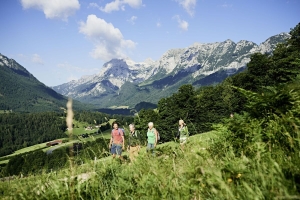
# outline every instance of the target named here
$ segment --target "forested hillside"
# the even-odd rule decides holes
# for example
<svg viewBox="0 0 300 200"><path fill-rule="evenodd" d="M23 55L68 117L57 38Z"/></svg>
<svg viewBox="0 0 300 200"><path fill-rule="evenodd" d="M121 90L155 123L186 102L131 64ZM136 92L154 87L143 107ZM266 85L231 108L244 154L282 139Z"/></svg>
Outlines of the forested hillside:
<svg viewBox="0 0 300 200"><path fill-rule="evenodd" d="M30 146L41 143L61 138L65 138L69 136L65 133L67 129L65 115L65 113L61 111L62 112L34 113L8 113L0 114L0 157L10 154L17 150ZM120 124L126 126L133 122L132 121L133 117L124 116L118 115L112 115L104 114L99 112L81 111L75 111L74 118L77 121L86 123L90 125L96 125L108 123L109 119L116 119Z"/></svg>
<svg viewBox="0 0 300 200"><path fill-rule="evenodd" d="M29 72L22 66L12 59L10 59L1 54L0 55L0 111L2 110L6 111L10 110L18 112L33 112L56 111L61 111L60 107L65 107L68 98L60 94L59 94L39 81ZM91 109L92 106L83 104L77 101L74 101L74 107L78 109Z"/></svg>
<svg viewBox="0 0 300 200"><path fill-rule="evenodd" d="M8 155L17 150L22 148L60 138L66 137L65 131L67 127L64 116L65 115L62 111L61 113L38 113L26 114L14 113L0 114L0 156Z"/></svg>
<svg viewBox="0 0 300 200"><path fill-rule="evenodd" d="M73 134L68 134L66 123L66 113L62 112L36 113L6 113L0 114L0 178L11 175L17 175L21 173L24 175L40 173L44 171L60 170L68 165L67 161L68 157L76 154L76 160L80 163L84 163L87 158L92 160L95 156L99 158L108 154L101 151L107 149L108 140L102 136L105 131L109 134L111 127L111 121L118 121L121 127L125 129L128 136L128 125L133 122L133 117L117 115L110 115L98 112L84 111L74 111L74 130ZM55 146L53 150L47 151L43 151L48 146L44 143L58 139L62 140L62 145ZM89 134L85 130L86 127L93 127ZM84 132L88 135L86 140L81 137ZM75 133L76 128L81 132ZM33 149L33 145L38 146ZM26 150L30 148L32 150Z"/></svg>
<svg viewBox="0 0 300 200"><path fill-rule="evenodd" d="M300 24L290 31L291 37L284 43L278 45L272 54L266 54L256 53L251 56L251 61L249 62L245 71L227 78L220 84L213 86L208 86L197 89L191 85L184 85L179 88L178 92L169 97L160 99L157 110L141 110L137 118L135 118L135 122L140 130L146 131L148 122L153 121L155 125L160 132L163 141L169 141L173 139L177 132L178 120L183 119L188 124L190 133L193 134L204 132L211 130L213 124L222 122L223 118L229 118L231 113L238 113L249 112L247 104L248 101L242 91L246 90L255 93L260 100L270 101L266 105L262 103L260 110L252 110L253 117L259 118L274 114L283 114L290 108L289 101L292 97L291 91L298 91L298 83L300 71Z"/></svg>

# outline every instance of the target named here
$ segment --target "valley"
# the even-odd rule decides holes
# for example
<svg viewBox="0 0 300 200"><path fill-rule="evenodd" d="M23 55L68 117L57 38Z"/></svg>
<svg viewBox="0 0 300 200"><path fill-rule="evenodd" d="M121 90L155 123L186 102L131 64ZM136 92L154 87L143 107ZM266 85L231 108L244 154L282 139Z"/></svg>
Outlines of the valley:
<svg viewBox="0 0 300 200"><path fill-rule="evenodd" d="M130 68L137 70L138 65L117 58L103 68L102 74L109 74L110 79L102 79L95 75L86 82L72 82L60 87L66 91L82 88L83 93L73 93L81 97L75 102L72 112L65 109L65 102L68 98L39 82L28 71L13 60L1 55L0 76L6 77L5 84L1 78L0 115L0 175L5 178L0 181L0 193L3 199L146 199L235 199L300 199L300 156L300 122L299 118L300 108L300 22L290 32L288 37L281 44L273 41L288 34L271 37L261 47L245 40L236 44L229 40L208 45L194 44L191 49L214 49L218 54L217 59L206 56L199 66L201 55L191 54L192 50L183 49L171 50L162 57L166 58L165 68L153 67L149 70L159 71L141 82L137 73L129 74ZM134 123L141 136L140 140L142 147L137 159L131 162L128 158L128 153L124 153L124 160L110 157L108 143L112 121L117 121L128 133L128 125ZM113 106L111 109L134 109L135 115L107 114L93 110L78 100L91 102L97 108ZM188 128L187 142L180 145L177 136L179 129L179 121L184 120ZM147 139L149 121L153 123L160 136L157 146ZM249 53L249 57L241 55L240 60L241 66L222 54L231 48L230 55L235 58L240 45L243 53ZM230 63L231 68L214 69L216 65L211 65L206 63ZM145 148L148 143L155 146L155 154L146 153ZM124 70L133 82L120 81ZM73 120L68 124L72 131L67 131L66 116ZM174 65L178 59L187 65ZM189 61L197 62L195 66L188 66ZM120 79L113 79L114 72ZM207 68L207 73L198 72ZM102 93L104 88L109 93ZM128 142L125 136L125 147Z"/></svg>

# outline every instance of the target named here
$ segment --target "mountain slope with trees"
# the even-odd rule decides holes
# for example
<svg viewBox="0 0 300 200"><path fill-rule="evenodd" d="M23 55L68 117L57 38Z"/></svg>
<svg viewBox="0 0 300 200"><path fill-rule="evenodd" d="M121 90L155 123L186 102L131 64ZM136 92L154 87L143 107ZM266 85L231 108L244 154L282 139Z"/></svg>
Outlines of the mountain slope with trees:
<svg viewBox="0 0 300 200"><path fill-rule="evenodd" d="M191 85L184 85L179 88L178 92L166 98L159 99L157 111L149 110L143 110L139 112L139 117L134 120L138 128L143 129L147 128L147 122L153 121L160 132L163 141L169 141L173 139L176 134L179 119L183 119L190 126L189 129L192 134L204 132L211 130L212 124L221 122L223 118L228 118L231 113L241 113L248 110L246 105L247 99L238 88L259 94L263 97L270 98L270 95L278 95L268 103L274 107L266 109L262 107L257 113L255 117L258 117L266 112L280 114L281 109L285 110L289 108L287 104L292 94L283 91L286 89L295 87L295 90L298 91L297 85L300 72L300 65L299 32L300 28L298 24L290 33L292 37L285 42L277 46L272 54L268 54L254 53L251 57L251 61L249 62L245 71L227 78L221 83L214 86L210 86L202 87L197 89Z"/></svg>
<svg viewBox="0 0 300 200"><path fill-rule="evenodd" d="M68 98L56 92L39 81L29 72L22 66L12 59L10 59L1 54L0 55L0 110L10 111L25 112L31 112L54 111L59 111L61 107L65 107ZM87 106L79 102L74 101L74 106L80 109L85 108L90 108L93 106Z"/></svg>

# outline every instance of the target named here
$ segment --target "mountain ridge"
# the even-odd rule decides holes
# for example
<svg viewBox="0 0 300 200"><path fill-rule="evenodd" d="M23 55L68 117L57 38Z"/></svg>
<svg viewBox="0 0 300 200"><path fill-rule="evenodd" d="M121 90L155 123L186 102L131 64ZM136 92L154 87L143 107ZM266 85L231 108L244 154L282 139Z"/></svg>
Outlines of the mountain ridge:
<svg viewBox="0 0 300 200"><path fill-rule="evenodd" d="M1 54L0 55L0 109L5 111L9 110L19 112L33 112L56 111L61 111L61 107L65 107L68 98L58 93L51 88L42 83L36 78L25 68L13 59L11 59ZM74 101L74 105L78 108L83 107L82 103Z"/></svg>
<svg viewBox="0 0 300 200"><path fill-rule="evenodd" d="M243 40L236 43L229 39L221 42L209 43L200 43L196 42L185 48L171 49L167 51L157 61L149 60L146 62L135 62L129 59L113 59L105 63L99 73L74 81L51 87L57 92L83 102L92 103L100 107L105 107L127 105L134 107L138 102L147 101L151 103L156 103L160 98L165 97L175 92L181 84L192 84L196 86L200 86L206 83L215 83L220 82L228 76L232 75L245 69L247 64L250 60L250 55L257 52L264 53L271 53L277 44L283 42L289 37L289 33L281 33L270 37L265 41L258 45L251 41ZM206 80L212 77L215 81ZM128 92L125 96L124 92ZM128 82L131 84L124 84Z"/></svg>

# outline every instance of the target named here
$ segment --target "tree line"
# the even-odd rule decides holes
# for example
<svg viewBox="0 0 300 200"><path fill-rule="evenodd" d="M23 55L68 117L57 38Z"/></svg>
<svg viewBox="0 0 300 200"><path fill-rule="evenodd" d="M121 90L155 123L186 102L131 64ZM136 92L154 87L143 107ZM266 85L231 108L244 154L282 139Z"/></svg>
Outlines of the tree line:
<svg viewBox="0 0 300 200"><path fill-rule="evenodd" d="M134 120L137 128L144 133L147 131L147 126L148 122L152 121L160 133L162 142L174 140L177 130L179 119L183 119L188 124L191 135L209 131L213 129L211 125L222 122L224 118L229 118L231 113L241 113L245 111L249 111L246 105L248 100L245 96L238 88L257 93L263 95L267 95L272 90L279 90L283 85L294 81L299 74L300 70L300 26L299 24L289 32L291 36L285 43L278 44L272 54L266 54L256 53L252 55L245 71L227 78L221 84L196 88L191 85L184 85L179 88L178 92L166 98L162 98L159 102L156 110L141 110L138 115ZM284 103L288 98L288 94L282 95L280 101L273 99L274 103L273 111L280 112L280 109L285 109L281 105L288 106ZM252 114L259 118L269 111L257 110Z"/></svg>
<svg viewBox="0 0 300 200"><path fill-rule="evenodd" d="M5 156L13 153L14 151L37 144L61 138L65 138L67 135L65 134L67 127L64 112L49 112L45 113L8 113L0 114L0 156ZM40 150L9 157L9 161L7 165L0 166L0 170L1 176L17 175L21 174L26 175L45 171L47 172L57 170L67 166L68 164L68 159L73 156L75 157L76 163L84 163L87 158L89 159L100 158L107 155L107 143L109 142L102 138L99 138L94 141L90 141L85 143L75 143L71 146L55 149L52 153L48 154ZM74 119L80 122L84 122L92 125L106 123L106 125L99 127L99 133L112 128L109 122L110 119L114 119L125 126L133 121L133 117L129 116L102 114L104 113L89 111L74 111Z"/></svg>
<svg viewBox="0 0 300 200"><path fill-rule="evenodd" d="M45 142L60 138L66 137L65 132L67 128L65 118L65 112L55 112L33 113L16 113L6 113L0 114L0 157L11 154L15 151L26 147ZM114 118L122 124L128 124L132 122L133 117L127 116L116 115L112 115L104 114L99 112L85 111L75 111L74 119L78 121L88 123L92 125L104 123L106 122L108 124L106 126L100 127L100 131L104 131L111 128L108 122L110 118Z"/></svg>
<svg viewBox="0 0 300 200"><path fill-rule="evenodd" d="M10 154L19 149L60 138L65 137L66 125L65 119L63 117L65 113L49 112L47 113L12 113L0 114L0 156L4 156Z"/></svg>

